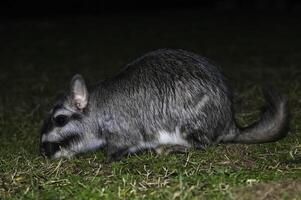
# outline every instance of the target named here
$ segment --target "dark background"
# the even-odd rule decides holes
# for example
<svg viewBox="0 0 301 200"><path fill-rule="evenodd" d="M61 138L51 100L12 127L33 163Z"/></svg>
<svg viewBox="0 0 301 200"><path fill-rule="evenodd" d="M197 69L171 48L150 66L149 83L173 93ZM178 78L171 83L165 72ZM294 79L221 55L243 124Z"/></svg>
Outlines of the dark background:
<svg viewBox="0 0 301 200"><path fill-rule="evenodd" d="M164 0L140 1L136 0L132 1L122 1L116 0L98 1L94 0L88 1L81 0L67 1L52 0L40 1L27 1L5 0L0 3L1 15L13 17L22 16L34 16L57 15L64 15L93 14L95 15L113 12L124 12L133 13L149 11L162 11L197 10L206 13L235 12L278 12L290 14L299 12L301 7L300 1L294 0L186 0L162 1Z"/></svg>
<svg viewBox="0 0 301 200"><path fill-rule="evenodd" d="M100 76L111 75L131 60L149 51L161 48L179 48L189 50L215 60L226 69L231 77L236 71L241 76L242 71L237 69L243 66L255 57L257 61L253 64L257 69L286 66L298 59L300 50L299 46L301 2L296 0L185 0L120 1L116 0L98 1L94 0L88 1L81 0L67 1L52 0L40 1L27 1L5 0L0 2L0 70L4 72L2 76L6 78L11 74L11 78L17 80L19 75L28 75L28 71L24 72L24 69L29 69L38 74L43 74L47 77L63 78L65 83L76 72L86 75L93 80L98 80ZM4 89L9 82L5 81Z"/></svg>

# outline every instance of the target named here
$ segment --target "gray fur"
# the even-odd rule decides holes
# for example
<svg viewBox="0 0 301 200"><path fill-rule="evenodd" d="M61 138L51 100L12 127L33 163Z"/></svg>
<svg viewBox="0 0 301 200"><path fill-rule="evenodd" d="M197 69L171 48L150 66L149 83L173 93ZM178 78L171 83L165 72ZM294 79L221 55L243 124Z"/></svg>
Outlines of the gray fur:
<svg viewBox="0 0 301 200"><path fill-rule="evenodd" d="M72 79L70 92L56 104L55 108L51 110L43 125L41 137L41 148L44 153L51 157L71 156L78 153L97 148L105 148L109 160L116 160L127 154L146 149L154 149L162 145L180 145L186 148L199 148L218 143L257 143L275 141L285 136L288 131L288 115L287 100L271 87L266 91L267 108L261 120L246 128L241 128L235 123L231 90L219 68L215 66L206 59L193 53L182 50L161 49L146 54L126 66L125 70L113 78L102 82L88 92L82 77L78 74ZM55 127L53 116L59 115L55 113L65 113L69 120L63 127ZM87 103L79 104L74 97L74 88L79 88L83 95L86 90Z"/></svg>

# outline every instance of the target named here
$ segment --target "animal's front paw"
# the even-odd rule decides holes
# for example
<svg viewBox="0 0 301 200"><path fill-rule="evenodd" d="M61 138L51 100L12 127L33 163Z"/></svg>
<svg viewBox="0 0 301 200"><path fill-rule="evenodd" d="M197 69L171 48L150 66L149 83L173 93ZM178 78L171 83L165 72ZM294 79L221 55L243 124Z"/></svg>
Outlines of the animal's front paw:
<svg viewBox="0 0 301 200"><path fill-rule="evenodd" d="M106 162L109 163L121 160L122 158L123 157L129 154L129 152L128 148L119 148L115 147L115 148L110 147L109 149L108 147L107 154L107 158Z"/></svg>
<svg viewBox="0 0 301 200"><path fill-rule="evenodd" d="M62 158L68 158L68 159L72 158L75 154L75 152L66 150L67 149L61 148L60 150L55 153L55 154L51 157L55 159Z"/></svg>

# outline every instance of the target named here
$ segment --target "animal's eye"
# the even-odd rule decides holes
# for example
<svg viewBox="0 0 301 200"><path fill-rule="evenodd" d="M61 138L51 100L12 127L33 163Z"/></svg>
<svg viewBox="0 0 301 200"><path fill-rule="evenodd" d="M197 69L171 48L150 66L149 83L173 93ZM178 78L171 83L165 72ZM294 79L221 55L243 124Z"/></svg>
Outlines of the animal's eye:
<svg viewBox="0 0 301 200"><path fill-rule="evenodd" d="M69 120L68 116L64 115L59 115L57 116L53 119L55 124L55 126L60 127L65 126L63 125L67 124L68 120Z"/></svg>

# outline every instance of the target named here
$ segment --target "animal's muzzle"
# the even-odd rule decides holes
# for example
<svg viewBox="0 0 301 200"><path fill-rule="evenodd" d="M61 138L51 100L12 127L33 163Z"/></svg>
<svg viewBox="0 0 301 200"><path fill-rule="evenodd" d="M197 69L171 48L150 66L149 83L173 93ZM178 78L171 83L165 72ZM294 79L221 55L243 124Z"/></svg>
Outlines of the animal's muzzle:
<svg viewBox="0 0 301 200"><path fill-rule="evenodd" d="M49 157L53 156L56 152L60 150L60 143L48 142L42 142L40 148L41 155L42 154L48 157Z"/></svg>

